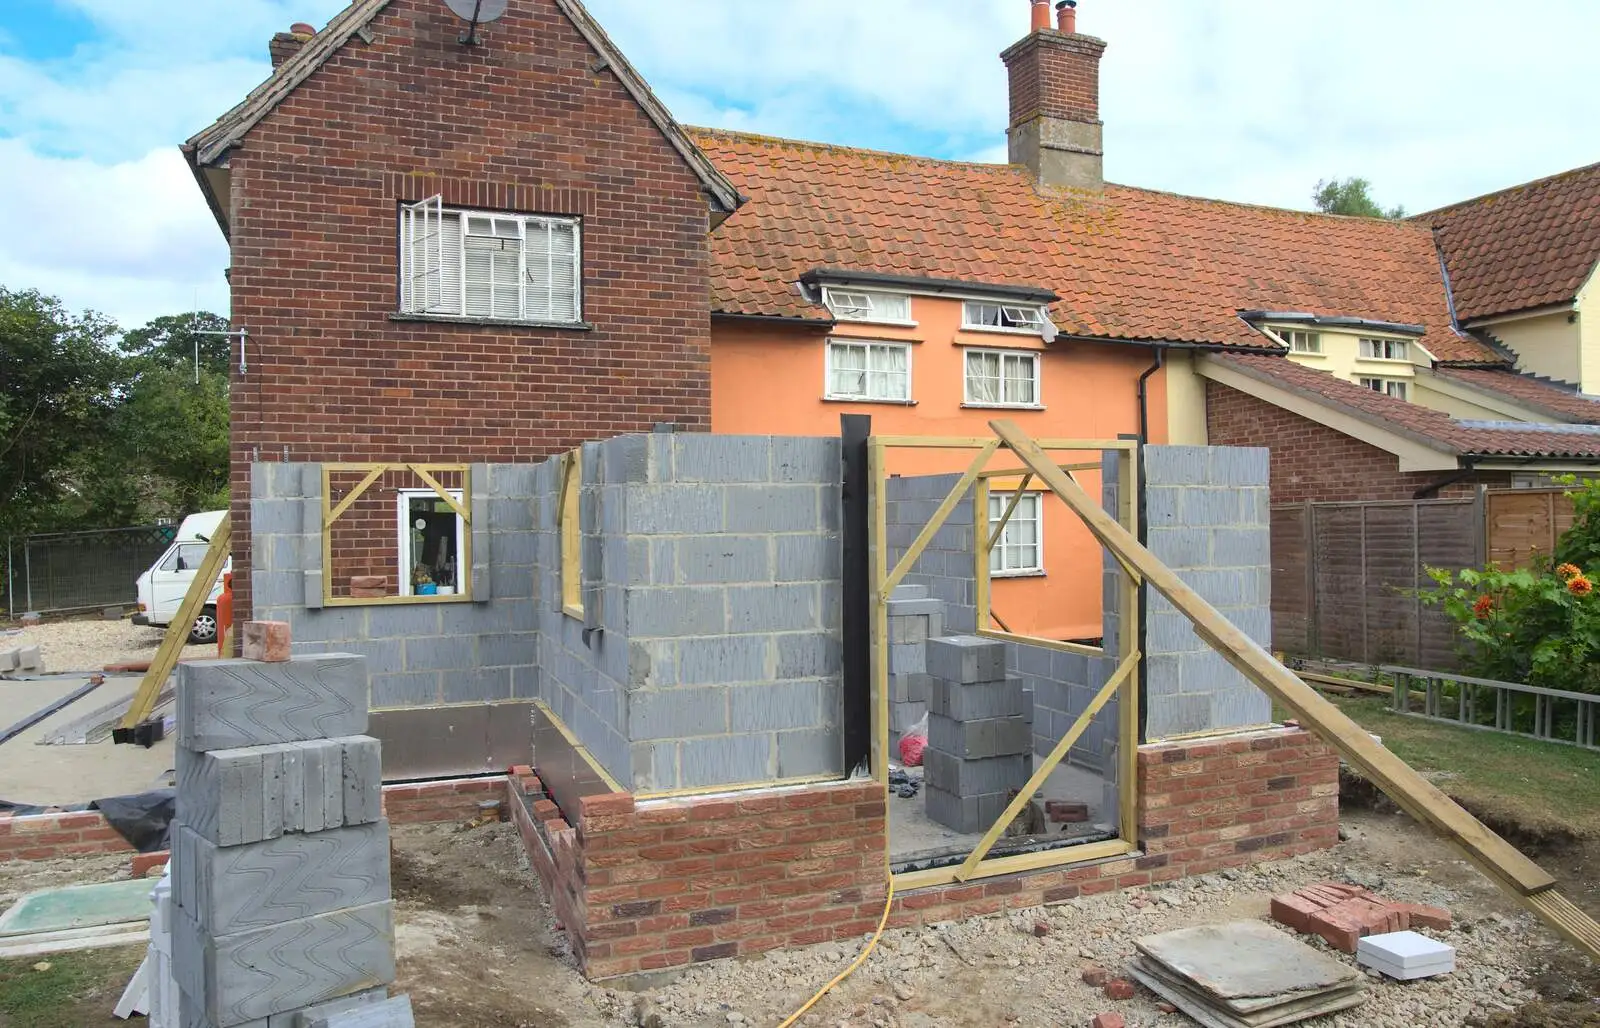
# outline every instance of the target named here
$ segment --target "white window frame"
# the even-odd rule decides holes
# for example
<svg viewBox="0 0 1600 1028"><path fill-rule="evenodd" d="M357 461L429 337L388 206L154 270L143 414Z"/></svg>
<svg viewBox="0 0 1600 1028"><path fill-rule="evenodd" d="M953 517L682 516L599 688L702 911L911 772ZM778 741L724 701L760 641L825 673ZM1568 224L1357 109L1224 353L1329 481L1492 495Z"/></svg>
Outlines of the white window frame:
<svg viewBox="0 0 1600 1028"><path fill-rule="evenodd" d="M825 305L837 320L841 321L915 327L917 323L912 318L911 298L909 294L889 292L878 290L825 286L823 292Z"/></svg>
<svg viewBox="0 0 1600 1028"><path fill-rule="evenodd" d="M824 399L832 401L871 403L910 404L914 402L913 385L913 347L907 343L894 341L859 339L848 337L830 337L825 344L825 366ZM889 349L903 351L905 358L905 397L884 397L871 395L871 353L872 349ZM866 350L867 362L866 393L859 395L837 393L833 390L835 350L842 347L862 348Z"/></svg>
<svg viewBox="0 0 1600 1028"><path fill-rule="evenodd" d="M1038 353L1033 351L968 348L963 351L962 365L963 371L963 405L969 407L1024 409L1042 409L1041 374L1041 364ZM1033 399L1027 402L989 401L975 399L973 393L973 379L968 361L972 356L997 357L1000 363L1000 375L998 381L1001 396L1005 393L1006 368L1007 362L1026 361L1031 367L1031 376Z"/></svg>
<svg viewBox="0 0 1600 1028"><path fill-rule="evenodd" d="M1324 352L1320 332L1303 329L1280 328L1275 331L1292 354L1321 356Z"/></svg>
<svg viewBox="0 0 1600 1028"><path fill-rule="evenodd" d="M439 494L430 488L397 490L397 549L399 596L417 597L411 575L417 561L411 551L413 529L410 520L410 501L417 497L440 500ZM455 551L456 557L455 580L451 585L454 593L444 595L463 595L467 569L463 567L465 552L464 522L459 514L455 514ZM457 503L463 503L463 491L459 489L445 489Z"/></svg>
<svg viewBox="0 0 1600 1028"><path fill-rule="evenodd" d="M1026 491L1023 495L999 539L990 551L990 578L1017 577L1036 577L1045 575L1043 522L1043 495L1035 491ZM1008 538L1018 522L1031 522L1034 527L1035 541L1033 545L1035 561L1032 565L1017 564L1008 567ZM1011 492L990 492L988 530L991 534L1015 494ZM1029 544L1013 542L1009 544L1013 551ZM1031 506L1031 512L1024 513Z"/></svg>
<svg viewBox="0 0 1600 1028"><path fill-rule="evenodd" d="M1385 361L1410 362L1410 349L1408 341L1373 337L1358 337L1358 352L1360 359Z"/></svg>
<svg viewBox="0 0 1600 1028"><path fill-rule="evenodd" d="M1045 333L1049 318L1043 305L979 300L966 300L962 306L962 330L1040 336ZM974 320L974 308L995 308L999 310L1002 324L992 325ZM1008 320L1014 323L1005 324Z"/></svg>
<svg viewBox="0 0 1600 1028"><path fill-rule="evenodd" d="M1409 389L1406 381L1399 379L1365 376L1360 376L1359 383L1362 387L1403 401L1408 400Z"/></svg>
<svg viewBox="0 0 1600 1028"><path fill-rule="evenodd" d="M583 321L583 247L581 219L575 217L497 212L444 206L440 195L401 206L399 218L399 314L410 317L457 319L475 322L506 322L551 325L581 325ZM468 312L470 298L467 270L468 238L499 238L517 241L517 317L505 317L492 312L496 282L489 282L491 313ZM557 317L555 300L558 269L569 255L572 263L571 318ZM534 231L545 231L544 275L535 281L529 245ZM547 286L552 299L547 310L531 311L532 293ZM556 229L571 230L572 254L556 253ZM474 221L488 221L490 234L468 231ZM454 231L446 233L446 220L455 219Z"/></svg>

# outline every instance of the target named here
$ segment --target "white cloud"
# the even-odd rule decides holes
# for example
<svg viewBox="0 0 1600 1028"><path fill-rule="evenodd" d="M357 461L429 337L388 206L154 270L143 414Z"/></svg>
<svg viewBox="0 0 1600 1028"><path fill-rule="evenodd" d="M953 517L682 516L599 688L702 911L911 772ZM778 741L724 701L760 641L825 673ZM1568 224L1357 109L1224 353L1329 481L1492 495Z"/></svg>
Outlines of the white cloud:
<svg viewBox="0 0 1600 1028"><path fill-rule="evenodd" d="M1304 207L1318 178L1359 174L1372 180L1379 201L1420 210L1600 159L1600 123L1590 111L1600 83L1589 41L1600 37L1600 6L1583 0L1550 0L1516 9L1498 0L1402 0L1356 8L1283 1L1082 0L1079 27L1109 41L1101 78L1108 174L1114 181L1242 201ZM0 284L55 291L71 306L99 308L128 325L201 302L221 309L226 248L176 148L267 75L266 39L298 19L321 26L344 6L340 0L56 0L88 17L100 34L67 59L32 63L15 58L5 14L0 12L0 186L13 209L55 227L0 236ZM810 0L798 4L740 0L588 0L589 8L684 122L972 159L1005 159L1006 77L997 54L1025 33L1028 15L1024 0Z"/></svg>

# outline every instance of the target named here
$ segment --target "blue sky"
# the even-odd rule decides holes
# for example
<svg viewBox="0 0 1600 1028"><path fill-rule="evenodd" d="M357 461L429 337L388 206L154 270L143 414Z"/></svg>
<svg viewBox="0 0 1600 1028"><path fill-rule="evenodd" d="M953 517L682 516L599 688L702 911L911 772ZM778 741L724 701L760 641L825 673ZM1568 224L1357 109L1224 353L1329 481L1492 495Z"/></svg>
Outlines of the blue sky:
<svg viewBox="0 0 1600 1028"><path fill-rule="evenodd" d="M1107 177L1122 183L1241 201L1304 208L1319 177L1361 175L1373 180L1379 201L1421 210L1600 159L1600 65L1591 54L1600 33L1600 5L1588 0L1390 0L1381 4L1333 6L1313 0L1080 0L1079 28L1109 41L1101 79ZM344 0L0 0L0 185L14 229L0 234L0 286L38 288L131 325L196 305L226 311L226 248L176 148L267 76L266 40L296 20L323 26ZM792 5L743 0L588 0L590 9L682 121L953 158L1002 160L1007 106L1005 74L997 54L1027 31L1028 0L814 0Z"/></svg>

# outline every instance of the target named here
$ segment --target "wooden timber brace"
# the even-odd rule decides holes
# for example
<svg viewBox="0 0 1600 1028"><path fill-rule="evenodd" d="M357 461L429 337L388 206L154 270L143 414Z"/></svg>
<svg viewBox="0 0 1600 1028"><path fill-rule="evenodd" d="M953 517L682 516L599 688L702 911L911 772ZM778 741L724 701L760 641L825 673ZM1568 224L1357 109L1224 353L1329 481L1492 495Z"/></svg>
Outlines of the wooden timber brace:
<svg viewBox="0 0 1600 1028"><path fill-rule="evenodd" d="M1376 784L1408 814L1443 835L1504 890L1595 960L1600 960L1600 925L1557 890L1554 878L1417 773L1220 614L1103 509L1071 477L1053 464L1043 449L1009 419L989 422L1001 442L1082 520L1099 542L1170 601L1193 625L1197 634L1261 691L1294 713L1301 725L1321 737Z"/></svg>

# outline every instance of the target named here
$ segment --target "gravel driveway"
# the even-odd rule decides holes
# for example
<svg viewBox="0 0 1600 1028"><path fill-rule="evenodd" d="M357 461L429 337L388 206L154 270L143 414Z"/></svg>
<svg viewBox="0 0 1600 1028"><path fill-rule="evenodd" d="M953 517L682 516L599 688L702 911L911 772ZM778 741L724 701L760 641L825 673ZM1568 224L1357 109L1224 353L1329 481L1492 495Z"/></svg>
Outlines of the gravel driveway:
<svg viewBox="0 0 1600 1028"><path fill-rule="evenodd" d="M0 648L36 645L41 647L46 673L98 671L107 664L131 661L147 661L153 658L164 635L164 629L137 626L126 620L111 621L94 619L42 623L16 632L8 629L0 637ZM204 659L217 657L216 645L186 645L179 659Z"/></svg>

